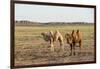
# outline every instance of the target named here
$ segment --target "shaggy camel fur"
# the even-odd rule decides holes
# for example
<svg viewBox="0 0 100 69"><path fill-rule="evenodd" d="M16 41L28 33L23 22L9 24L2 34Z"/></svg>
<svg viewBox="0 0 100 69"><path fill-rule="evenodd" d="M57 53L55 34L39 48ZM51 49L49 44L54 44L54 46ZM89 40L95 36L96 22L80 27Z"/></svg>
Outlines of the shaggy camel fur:
<svg viewBox="0 0 100 69"><path fill-rule="evenodd" d="M54 42L56 42L58 40L60 44L60 47L61 45L64 50L63 43L63 38L61 34L57 29L54 34L53 31L45 32L40 34L42 35L44 40L47 41L51 42L50 43L51 49L51 51L54 51Z"/></svg>
<svg viewBox="0 0 100 69"><path fill-rule="evenodd" d="M76 43L79 43L80 52L81 52L82 42L82 35L80 31L78 30L75 32L73 29L71 34L66 33L68 34L65 34L65 39L66 37L67 42L70 46L71 53L70 54L71 56L73 52L75 56L75 49Z"/></svg>

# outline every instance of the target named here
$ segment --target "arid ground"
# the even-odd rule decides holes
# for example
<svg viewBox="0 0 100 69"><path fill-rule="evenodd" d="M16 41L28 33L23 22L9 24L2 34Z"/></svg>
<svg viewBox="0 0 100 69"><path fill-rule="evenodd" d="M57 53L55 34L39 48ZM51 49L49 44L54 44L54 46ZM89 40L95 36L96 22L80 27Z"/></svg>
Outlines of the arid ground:
<svg viewBox="0 0 100 69"><path fill-rule="evenodd" d="M73 24L69 24L67 25L52 25L30 26L26 26L16 25L15 28L15 47L14 45L15 51L15 66L24 65L30 65L47 64L53 64L66 63L79 62L94 61L94 47L95 49L94 40L94 25L92 24L76 24L78 25ZM75 30L79 29L82 33L83 34L82 45L82 49L81 54L79 48L80 47L76 46L76 55L69 56L70 50L70 46L67 44L65 38L64 41L64 51L62 51L60 46L58 42L57 41L54 45L55 47L55 51L53 52L50 51L50 47L49 42L45 42L42 37L41 34L43 32L48 32L50 30L56 31L54 30L58 29L62 34L63 36L63 38L66 33L70 33L73 29Z"/></svg>

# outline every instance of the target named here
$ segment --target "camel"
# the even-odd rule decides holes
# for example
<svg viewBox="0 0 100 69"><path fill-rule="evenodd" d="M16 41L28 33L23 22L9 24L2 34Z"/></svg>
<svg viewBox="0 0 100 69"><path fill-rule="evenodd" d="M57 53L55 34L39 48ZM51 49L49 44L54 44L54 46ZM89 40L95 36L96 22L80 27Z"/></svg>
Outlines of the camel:
<svg viewBox="0 0 100 69"><path fill-rule="evenodd" d="M54 42L56 42L58 40L60 44L61 47L62 45L62 49L64 49L63 44L63 38L61 34L57 29L54 34L53 31L45 32L40 34L42 35L44 40L47 41L51 42L50 43L51 49L51 51L54 51Z"/></svg>
<svg viewBox="0 0 100 69"><path fill-rule="evenodd" d="M78 30L75 32L73 29L71 34L68 34L70 33L65 34L65 39L66 37L67 42L70 46L71 53L70 54L70 55L74 54L75 56L75 47L78 42L80 50L81 53L82 41L82 33Z"/></svg>

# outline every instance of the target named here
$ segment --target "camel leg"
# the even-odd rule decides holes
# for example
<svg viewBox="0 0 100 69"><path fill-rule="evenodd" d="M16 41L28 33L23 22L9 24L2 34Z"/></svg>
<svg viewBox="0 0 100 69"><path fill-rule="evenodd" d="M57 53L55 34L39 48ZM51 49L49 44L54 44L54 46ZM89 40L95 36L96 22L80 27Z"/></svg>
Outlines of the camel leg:
<svg viewBox="0 0 100 69"><path fill-rule="evenodd" d="M75 44L74 42L73 47L74 52L73 52L75 56Z"/></svg>
<svg viewBox="0 0 100 69"><path fill-rule="evenodd" d="M62 47L62 51L64 51L64 47L63 42L60 42L60 46Z"/></svg>
<svg viewBox="0 0 100 69"><path fill-rule="evenodd" d="M51 47L51 51L54 52L54 47L53 42L50 43Z"/></svg>
<svg viewBox="0 0 100 69"><path fill-rule="evenodd" d="M75 56L75 43L73 43L73 53Z"/></svg>
<svg viewBox="0 0 100 69"><path fill-rule="evenodd" d="M70 55L72 55L72 44L70 44L70 52L71 50Z"/></svg>
<svg viewBox="0 0 100 69"><path fill-rule="evenodd" d="M79 43L80 51L81 53L82 46L82 42L81 41Z"/></svg>
<svg viewBox="0 0 100 69"><path fill-rule="evenodd" d="M62 45L62 51L64 51L64 45L62 43L61 47Z"/></svg>
<svg viewBox="0 0 100 69"><path fill-rule="evenodd" d="M61 38L57 39L59 40L60 45L62 49L63 52L64 50L64 44L62 39Z"/></svg>

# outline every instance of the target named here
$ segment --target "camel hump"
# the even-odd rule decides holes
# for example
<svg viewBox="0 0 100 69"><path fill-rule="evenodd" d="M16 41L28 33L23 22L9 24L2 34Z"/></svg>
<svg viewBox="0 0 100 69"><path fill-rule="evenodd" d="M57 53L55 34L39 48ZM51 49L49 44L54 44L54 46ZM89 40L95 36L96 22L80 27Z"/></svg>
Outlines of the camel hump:
<svg viewBox="0 0 100 69"><path fill-rule="evenodd" d="M82 34L79 29L76 31L77 36L80 38L82 38Z"/></svg>
<svg viewBox="0 0 100 69"><path fill-rule="evenodd" d="M59 30L55 30L55 35L59 35L60 34Z"/></svg>
<svg viewBox="0 0 100 69"><path fill-rule="evenodd" d="M57 33L59 33L59 30L54 31Z"/></svg>
<svg viewBox="0 0 100 69"><path fill-rule="evenodd" d="M77 29L76 33L80 33L80 31L81 30Z"/></svg>
<svg viewBox="0 0 100 69"><path fill-rule="evenodd" d="M53 31L51 30L50 29L49 34L52 38L53 36Z"/></svg>
<svg viewBox="0 0 100 69"><path fill-rule="evenodd" d="M71 34L74 38L76 35L76 33L73 29Z"/></svg>
<svg viewBox="0 0 100 69"><path fill-rule="evenodd" d="M52 30L48 31L52 34L53 34L53 31Z"/></svg>
<svg viewBox="0 0 100 69"><path fill-rule="evenodd" d="M72 34L76 33L74 32L76 31L72 30Z"/></svg>
<svg viewBox="0 0 100 69"><path fill-rule="evenodd" d="M80 35L81 35L81 33L79 29L75 32Z"/></svg>

